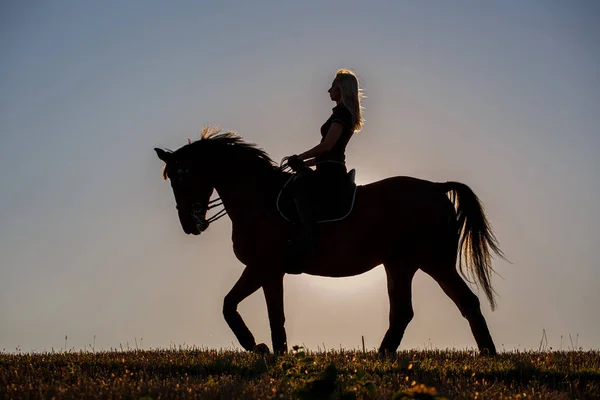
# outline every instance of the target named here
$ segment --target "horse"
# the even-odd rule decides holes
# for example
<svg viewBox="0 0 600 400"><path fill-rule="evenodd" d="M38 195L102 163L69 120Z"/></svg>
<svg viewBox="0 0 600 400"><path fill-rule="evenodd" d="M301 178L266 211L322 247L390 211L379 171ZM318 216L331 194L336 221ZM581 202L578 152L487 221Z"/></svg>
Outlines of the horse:
<svg viewBox="0 0 600 400"><path fill-rule="evenodd" d="M389 326L379 347L380 355L395 354L407 326L414 315L411 299L411 286L414 275L420 269L433 278L453 301L469 324L479 350L484 354L496 355L496 348L481 310L479 299L468 286L465 279L482 288L494 311L496 303L491 281L493 253L504 258L478 197L467 185L459 182L434 182L407 176L396 176L356 187L354 210L342 221L319 224L315 234L316 248L302 263L302 273L327 277L349 277L364 273L382 264L385 268L389 301ZM208 228L209 224L226 213L231 218L233 253L245 267L239 279L224 298L222 311L225 320L242 347L247 351L271 352L264 343L258 344L237 310L238 304L262 287L266 302L273 349L276 354L287 353L287 340L283 296L284 290L286 234L290 223L281 216L275 205L279 191L291 174L285 171L262 149L233 132L222 132L205 128L198 140L192 141L175 151L155 148L158 158L164 162L162 176L164 180L170 180L182 229L187 234L198 235ZM218 205L225 207L219 214L207 219L208 210ZM220 199L210 200L214 190Z"/></svg>

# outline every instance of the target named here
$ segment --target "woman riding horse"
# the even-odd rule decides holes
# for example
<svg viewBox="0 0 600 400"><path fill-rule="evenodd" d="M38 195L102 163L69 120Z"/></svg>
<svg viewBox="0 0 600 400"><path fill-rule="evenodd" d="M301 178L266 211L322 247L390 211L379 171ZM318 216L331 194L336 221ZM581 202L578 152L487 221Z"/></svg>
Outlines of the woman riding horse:
<svg viewBox="0 0 600 400"><path fill-rule="evenodd" d="M470 279L480 287L494 310L495 293L491 283L493 254L503 256L478 196L464 182L435 182L404 176L394 176L357 187L353 211L348 217L334 223L323 224L317 233L317 246L311 257L302 261L299 269L306 274L328 277L346 277L359 275L383 264L386 273L389 302L389 326L378 350L383 355L395 352L414 313L412 305L412 281L418 269L432 277L452 300L468 322L479 349L495 355L496 349L477 297L463 279ZM259 289L264 291L274 352L287 352L284 304L284 281L288 221L281 216L276 207L278 194L291 175L284 172L263 150L232 133L209 132L207 127L200 139L173 151L155 148L157 155L164 163L163 178L170 180L181 227L186 234L198 235L226 212L232 223L232 245L235 256L245 267L240 277L223 300L223 316L243 348L262 352L269 349L266 345L257 343L237 309L241 302ZM340 181L345 172L344 149L353 133L362 126L357 81L352 73L345 71L337 74L329 93L338 103L332 116L322 129L323 140L319 146L289 160L288 165L301 170L305 158L318 167L313 177ZM219 205L220 200L225 209L207 219L207 211ZM210 198L215 190L221 200Z"/></svg>

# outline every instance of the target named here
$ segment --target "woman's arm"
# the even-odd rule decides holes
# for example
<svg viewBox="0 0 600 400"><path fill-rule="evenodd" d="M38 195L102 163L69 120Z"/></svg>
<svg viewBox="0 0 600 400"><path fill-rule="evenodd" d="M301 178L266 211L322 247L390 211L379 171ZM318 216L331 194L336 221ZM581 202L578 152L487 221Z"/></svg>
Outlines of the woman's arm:
<svg viewBox="0 0 600 400"><path fill-rule="evenodd" d="M331 125L324 139L321 143L307 151L302 153L298 156L301 160L311 159L319 156L331 150L337 141L340 137L343 131L343 127L341 123L335 122L331 124Z"/></svg>

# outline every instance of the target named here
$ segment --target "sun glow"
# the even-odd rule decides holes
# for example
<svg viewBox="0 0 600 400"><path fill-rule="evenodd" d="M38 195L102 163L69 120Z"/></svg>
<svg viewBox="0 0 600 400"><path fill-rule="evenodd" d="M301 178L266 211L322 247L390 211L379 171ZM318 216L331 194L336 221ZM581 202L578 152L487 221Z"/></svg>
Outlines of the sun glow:
<svg viewBox="0 0 600 400"><path fill-rule="evenodd" d="M367 294L377 292L386 291L386 277L384 268L381 265L372 270L357 276L340 278L318 277L319 276L302 275L298 277L301 284L317 288L325 293L335 293L336 297L345 296L354 297L358 294L362 293Z"/></svg>

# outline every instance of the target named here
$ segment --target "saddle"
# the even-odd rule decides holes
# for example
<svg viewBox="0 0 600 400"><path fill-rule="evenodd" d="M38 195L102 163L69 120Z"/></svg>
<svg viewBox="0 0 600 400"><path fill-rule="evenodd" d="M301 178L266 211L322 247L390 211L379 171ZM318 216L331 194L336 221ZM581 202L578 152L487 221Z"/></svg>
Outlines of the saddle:
<svg viewBox="0 0 600 400"><path fill-rule="evenodd" d="M355 169L351 169L346 175L346 179L334 188L319 188L319 190L310 190L308 195L313 206L314 218L316 223L323 223L341 221L350 215L353 209L354 205L357 187L355 183ZM290 223L298 223L298 216L292 195L287 188L291 186L298 175L293 175L283 186L277 197L276 204L278 210L281 216Z"/></svg>

